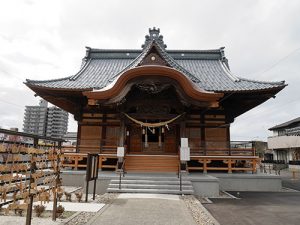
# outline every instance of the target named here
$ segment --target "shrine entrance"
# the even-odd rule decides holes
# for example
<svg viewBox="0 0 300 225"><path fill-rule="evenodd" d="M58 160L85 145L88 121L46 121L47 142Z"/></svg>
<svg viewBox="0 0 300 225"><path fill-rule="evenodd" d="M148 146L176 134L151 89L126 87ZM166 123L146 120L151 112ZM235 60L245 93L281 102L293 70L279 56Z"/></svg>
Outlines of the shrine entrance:
<svg viewBox="0 0 300 225"><path fill-rule="evenodd" d="M164 148L164 128L158 127L154 127L156 128L143 128L142 131L142 143L143 147L142 151L146 153L146 152L150 153L154 153L163 152Z"/></svg>
<svg viewBox="0 0 300 225"><path fill-rule="evenodd" d="M158 154L156 155L165 154L177 154L177 144L179 141L177 135L179 128L177 124L168 125L168 129L164 127L147 128L134 124L130 124L132 125L127 126L128 131L126 141L128 149L128 154L151 154L149 155Z"/></svg>
<svg viewBox="0 0 300 225"><path fill-rule="evenodd" d="M175 85L171 85L168 79L155 79L154 78L147 80L147 79L134 83L125 98L126 100L122 106L122 112L126 130L126 137L127 153L132 154L155 155L175 155L178 151L178 145L180 137L180 128L179 123L183 120L185 112L185 108L183 103L180 99L176 90Z"/></svg>

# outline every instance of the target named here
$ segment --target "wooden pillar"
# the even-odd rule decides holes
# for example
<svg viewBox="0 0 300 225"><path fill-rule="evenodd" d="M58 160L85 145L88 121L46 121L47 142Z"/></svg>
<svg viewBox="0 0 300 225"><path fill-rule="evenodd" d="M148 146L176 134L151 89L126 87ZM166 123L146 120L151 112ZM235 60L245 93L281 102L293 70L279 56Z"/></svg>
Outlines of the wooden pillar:
<svg viewBox="0 0 300 225"><path fill-rule="evenodd" d="M162 145L162 136L161 127L158 128L159 136L159 146L161 149Z"/></svg>
<svg viewBox="0 0 300 225"><path fill-rule="evenodd" d="M184 120L185 121L181 121L180 124L180 136L181 138L185 138L186 136L186 121Z"/></svg>
<svg viewBox="0 0 300 225"><path fill-rule="evenodd" d="M101 128L102 130L100 144L100 153L102 153L102 146L107 144L105 142L106 138L106 132L107 128L105 124L106 124L107 118L107 114L105 113L103 113L102 120L102 126Z"/></svg>
<svg viewBox="0 0 300 225"><path fill-rule="evenodd" d="M77 138L76 149L77 154L79 151L80 153L79 145L80 147L81 139L81 124L78 120Z"/></svg>
<svg viewBox="0 0 300 225"><path fill-rule="evenodd" d="M230 173L231 175L232 171L232 160L230 159L228 159L228 173Z"/></svg>
<svg viewBox="0 0 300 225"><path fill-rule="evenodd" d="M99 155L99 160L98 169L102 170L100 169L102 169L103 160L103 156Z"/></svg>
<svg viewBox="0 0 300 225"><path fill-rule="evenodd" d="M119 147L124 147L124 143L125 131L125 123L124 118L121 118L120 124L120 128L119 141Z"/></svg>
<svg viewBox="0 0 300 225"><path fill-rule="evenodd" d="M148 127L145 127L145 145L143 147L147 148L149 146L148 143Z"/></svg>
<svg viewBox="0 0 300 225"><path fill-rule="evenodd" d="M229 152L228 150L229 153L229 156L231 156L231 150L230 135L230 127L229 126L225 129L227 129L227 133L226 131L227 135L228 148Z"/></svg>
<svg viewBox="0 0 300 225"><path fill-rule="evenodd" d="M204 155L208 154L206 152L206 139L205 135L206 137L205 130L205 113L202 113L200 116L201 132L201 148L203 149L203 153Z"/></svg>
<svg viewBox="0 0 300 225"><path fill-rule="evenodd" d="M203 173L206 174L207 174L207 164L209 160L205 159L203 159Z"/></svg>
<svg viewBox="0 0 300 225"><path fill-rule="evenodd" d="M254 159L252 161L252 172L253 174L256 173L256 168L257 164L256 166L257 161L258 160Z"/></svg>

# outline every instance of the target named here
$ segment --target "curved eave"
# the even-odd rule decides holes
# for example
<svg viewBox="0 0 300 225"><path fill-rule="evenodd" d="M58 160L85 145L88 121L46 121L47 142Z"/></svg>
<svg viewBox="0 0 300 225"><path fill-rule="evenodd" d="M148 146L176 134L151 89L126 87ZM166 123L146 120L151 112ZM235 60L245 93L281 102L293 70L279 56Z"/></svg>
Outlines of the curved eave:
<svg viewBox="0 0 300 225"><path fill-rule="evenodd" d="M29 83L25 83L25 85L29 87L37 95L46 100L52 104L57 106L66 111L74 115L74 116L79 114L80 110L80 106L78 103L82 100L78 101L78 100L83 98L82 92L88 90L92 90L90 89L70 89L54 88L46 87L35 85Z"/></svg>
<svg viewBox="0 0 300 225"><path fill-rule="evenodd" d="M90 99L103 100L112 98L118 95L125 86L129 81L135 78L142 77L157 76L166 77L174 80L178 82L181 86L186 94L193 99L201 101L217 102L224 94L220 93L209 92L199 88L183 74L177 70L164 66L158 66L149 65L145 66L141 66L128 70L119 76L114 82L112 86L106 89L90 91L88 91L82 93Z"/></svg>
<svg viewBox="0 0 300 225"><path fill-rule="evenodd" d="M50 87L34 84L26 82L23 83L32 90L36 92L36 91L41 90L50 91L67 92L81 92L79 93L86 91L91 91L94 89L92 88L62 88Z"/></svg>
<svg viewBox="0 0 300 225"><path fill-rule="evenodd" d="M276 94L282 90L286 85L287 84L279 86L278 86L270 88L260 89L255 90L237 91L233 91L221 92L225 94L223 99L221 101L221 105L225 108L227 109L228 115L229 115L233 118L237 117L250 110L265 102L271 98L275 98Z"/></svg>
<svg viewBox="0 0 300 225"><path fill-rule="evenodd" d="M235 93L250 93L267 92L274 92L274 94L278 93L280 91L285 88L289 84L284 84L284 83L282 84L274 84L274 86L272 87L262 88L256 89L252 89L236 90L226 90L218 91L220 90L215 90L215 92L220 93L228 94Z"/></svg>

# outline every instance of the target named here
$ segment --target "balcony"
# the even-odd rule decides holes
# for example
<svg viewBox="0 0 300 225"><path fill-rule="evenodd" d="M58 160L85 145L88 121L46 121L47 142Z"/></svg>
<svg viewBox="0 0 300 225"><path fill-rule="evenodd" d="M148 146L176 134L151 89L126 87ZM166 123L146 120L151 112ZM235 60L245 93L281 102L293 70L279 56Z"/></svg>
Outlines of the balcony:
<svg viewBox="0 0 300 225"><path fill-rule="evenodd" d="M280 149L295 148L299 148L300 146L300 136L274 136L272 137L268 137L268 148L271 149Z"/></svg>

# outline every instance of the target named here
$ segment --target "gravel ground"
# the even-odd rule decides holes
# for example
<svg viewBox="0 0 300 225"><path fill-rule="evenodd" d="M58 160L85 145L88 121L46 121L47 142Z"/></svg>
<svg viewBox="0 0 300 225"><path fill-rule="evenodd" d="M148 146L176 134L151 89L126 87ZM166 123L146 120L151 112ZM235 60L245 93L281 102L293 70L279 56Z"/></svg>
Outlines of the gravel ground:
<svg viewBox="0 0 300 225"><path fill-rule="evenodd" d="M67 225L81 225L85 224L92 218L96 215L96 212L81 212L77 214L67 222L63 224ZM109 204L115 199L116 199L119 194L113 193L106 193L102 195L97 195L96 199L92 202L95 203Z"/></svg>
<svg viewBox="0 0 300 225"><path fill-rule="evenodd" d="M0 223L0 225L12 225L21 224L25 224L26 220L26 217L10 216L1 216ZM60 225L62 221L63 220L58 219L55 222L53 221L49 218L36 218L36 217L32 219L32 225Z"/></svg>
<svg viewBox="0 0 300 225"><path fill-rule="evenodd" d="M32 225L64 225L62 224L71 225L82 225L87 223L90 219L96 215L96 212L79 212L70 217L72 218L70 219L58 219L55 222L50 219L52 218L40 218L34 217L32 220ZM4 216L0 216L0 225L4 224L6 225L25 224L26 218L25 216L21 217L17 216L6 216L2 215ZM117 198L118 194L112 193L108 193L101 195L97 195L95 201L90 202L93 203L97 203L108 204L112 202L115 198ZM73 187L71 188L67 188L68 190L66 191L72 191ZM74 201L75 203L75 198Z"/></svg>
<svg viewBox="0 0 300 225"><path fill-rule="evenodd" d="M219 225L219 224L212 216L201 204L193 195L187 195L181 197L184 202L185 202L186 206L190 211L193 217L197 224L202 225Z"/></svg>

